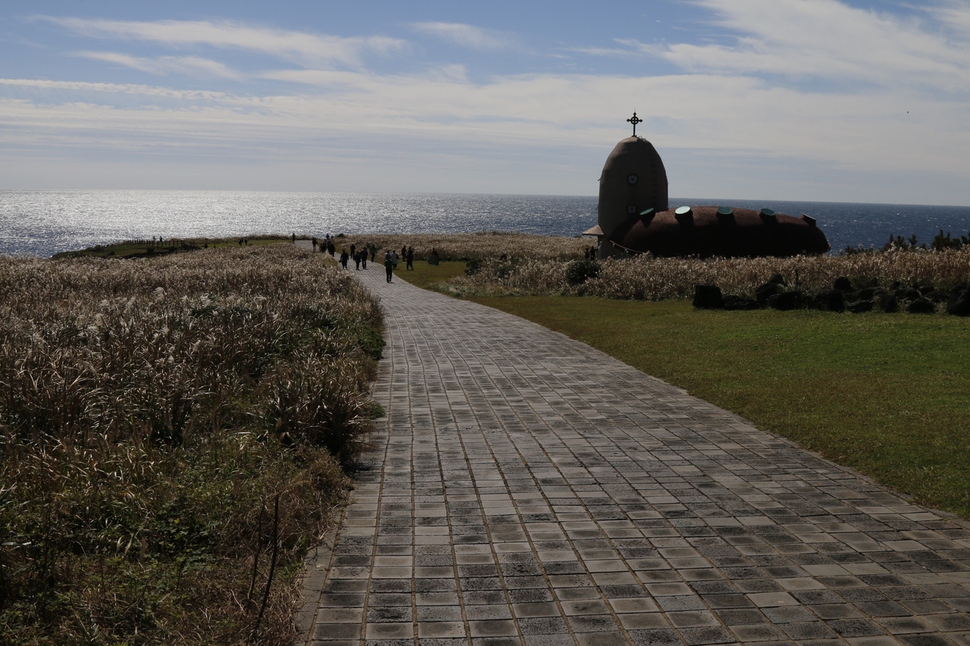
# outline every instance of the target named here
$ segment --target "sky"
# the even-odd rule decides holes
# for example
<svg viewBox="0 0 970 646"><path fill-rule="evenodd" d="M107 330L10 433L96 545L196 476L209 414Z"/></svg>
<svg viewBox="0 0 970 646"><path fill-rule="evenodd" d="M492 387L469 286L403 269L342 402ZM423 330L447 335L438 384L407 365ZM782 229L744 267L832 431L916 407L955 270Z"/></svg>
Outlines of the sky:
<svg viewBox="0 0 970 646"><path fill-rule="evenodd" d="M554 1L246 0L4 0L0 6L0 189L192 189L597 195L600 170L615 143L631 134L630 116L642 118L636 133L652 142L665 162L671 197L970 205L970 0L644 0Z"/></svg>

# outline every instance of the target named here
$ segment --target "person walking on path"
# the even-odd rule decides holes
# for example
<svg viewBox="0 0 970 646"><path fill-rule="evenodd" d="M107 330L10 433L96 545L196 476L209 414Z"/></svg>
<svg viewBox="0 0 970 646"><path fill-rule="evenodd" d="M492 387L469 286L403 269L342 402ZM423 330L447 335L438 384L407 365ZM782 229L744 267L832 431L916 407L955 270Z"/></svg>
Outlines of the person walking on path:
<svg viewBox="0 0 970 646"><path fill-rule="evenodd" d="M386 271L386 282L390 283L392 280L394 264L390 250L385 251L384 264Z"/></svg>
<svg viewBox="0 0 970 646"><path fill-rule="evenodd" d="M413 264L414 258L414 251L413 247L408 247L405 258L406 258L406 270L414 270Z"/></svg>
<svg viewBox="0 0 970 646"><path fill-rule="evenodd" d="M346 250L342 250L339 260L340 264L342 265L343 269L347 269L348 267L349 254Z"/></svg>

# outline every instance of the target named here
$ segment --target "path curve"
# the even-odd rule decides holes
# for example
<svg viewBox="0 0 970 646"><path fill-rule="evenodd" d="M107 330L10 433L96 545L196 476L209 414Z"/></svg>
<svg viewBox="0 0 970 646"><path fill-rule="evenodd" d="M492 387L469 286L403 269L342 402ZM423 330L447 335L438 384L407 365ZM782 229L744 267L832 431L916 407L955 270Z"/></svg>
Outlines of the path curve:
<svg viewBox="0 0 970 646"><path fill-rule="evenodd" d="M318 553L307 578L303 644L683 644L970 644L970 532L965 522L912 504L863 477L751 425L744 420L560 334L496 310L418 289L397 276L388 285L381 265L354 274L380 298L387 314L387 343L374 393L387 414L372 437L373 447L338 532Z"/></svg>

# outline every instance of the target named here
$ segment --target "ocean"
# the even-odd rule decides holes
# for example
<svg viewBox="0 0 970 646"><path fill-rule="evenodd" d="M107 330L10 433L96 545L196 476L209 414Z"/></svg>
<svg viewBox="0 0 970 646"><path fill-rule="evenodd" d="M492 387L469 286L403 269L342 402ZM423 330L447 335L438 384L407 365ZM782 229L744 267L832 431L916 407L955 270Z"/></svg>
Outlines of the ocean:
<svg viewBox="0 0 970 646"><path fill-rule="evenodd" d="M454 233L498 230L572 237L596 224L597 197L505 195L257 192L235 191L137 191L115 190L30 191L0 190L0 254L48 257L55 253L126 240L141 240L154 238L235 237L269 234L322 236L344 233ZM784 214L813 216L827 236L834 254L848 247L881 247L893 235L916 235L919 241L929 243L940 230L959 236L970 232L970 207L671 198L670 205L721 205L742 208L769 208Z"/></svg>

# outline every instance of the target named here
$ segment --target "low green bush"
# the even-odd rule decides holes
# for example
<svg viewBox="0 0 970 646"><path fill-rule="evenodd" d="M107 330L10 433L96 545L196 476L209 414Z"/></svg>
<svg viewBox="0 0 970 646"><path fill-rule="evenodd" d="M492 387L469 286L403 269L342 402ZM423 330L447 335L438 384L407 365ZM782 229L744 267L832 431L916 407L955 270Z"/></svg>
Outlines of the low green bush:
<svg viewBox="0 0 970 646"><path fill-rule="evenodd" d="M574 260L568 264L566 270L566 277L570 285L574 286L581 285L591 278L595 278L599 275L601 268L600 263L593 259Z"/></svg>

